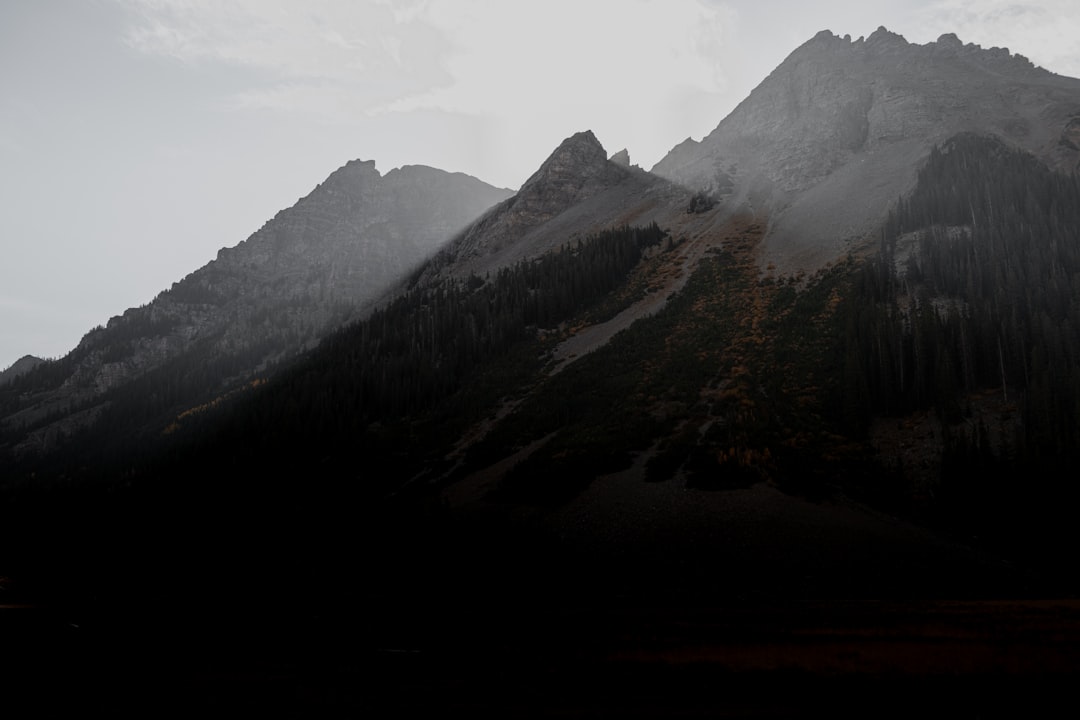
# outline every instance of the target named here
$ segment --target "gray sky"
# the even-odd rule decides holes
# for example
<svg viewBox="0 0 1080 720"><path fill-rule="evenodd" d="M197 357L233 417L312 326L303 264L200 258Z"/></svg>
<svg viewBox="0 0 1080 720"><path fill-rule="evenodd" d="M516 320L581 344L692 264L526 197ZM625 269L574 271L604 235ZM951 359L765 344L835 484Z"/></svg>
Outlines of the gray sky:
<svg viewBox="0 0 1080 720"><path fill-rule="evenodd" d="M883 26L921 44L948 32L986 47L1003 45L1060 74L1080 76L1080 4L1072 0L837 0L809 3L792 0L404 0L0 0L0 369L27 353L56 358L73 348L85 331L132 306L149 302L160 291L213 258L219 248L237 244L351 158L373 159L382 173L404 164L421 164L468 173L495 185L517 188L561 141L578 130L592 129L610 153L627 147L633 161L648 169L679 141L704 136L795 48L824 28L856 38Z"/></svg>

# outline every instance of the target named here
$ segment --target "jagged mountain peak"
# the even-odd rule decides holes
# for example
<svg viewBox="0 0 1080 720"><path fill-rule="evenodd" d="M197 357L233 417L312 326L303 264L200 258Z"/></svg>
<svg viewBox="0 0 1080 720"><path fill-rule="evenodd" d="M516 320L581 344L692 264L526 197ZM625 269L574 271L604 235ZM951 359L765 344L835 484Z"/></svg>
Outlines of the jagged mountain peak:
<svg viewBox="0 0 1080 720"><path fill-rule="evenodd" d="M566 138L523 185L517 194L507 202L507 209L512 210L515 218L514 224L522 228L544 222L569 207L624 179L629 170L608 160L607 152L590 129Z"/></svg>
<svg viewBox="0 0 1080 720"><path fill-rule="evenodd" d="M826 29L821 31L793 52L777 70L811 59L837 60L843 62L859 61L865 72L890 75L899 70L910 69L911 65L929 63L948 57L958 57L965 61L1001 72L1025 75L1036 72L1051 74L1033 65L1025 56L1012 53L1005 47L984 48L976 43L965 43L954 33L943 33L937 40L921 45L907 41L903 36L881 26L867 37L854 40L848 35L841 37ZM890 64L877 65L883 61Z"/></svg>
<svg viewBox="0 0 1080 720"><path fill-rule="evenodd" d="M353 204L365 202L370 198L384 178L377 168L374 160L365 160L353 159L334 171L312 189L309 193L298 200L296 207L309 207L333 205L342 203ZM283 209L277 216L288 213L290 209Z"/></svg>
<svg viewBox="0 0 1080 720"><path fill-rule="evenodd" d="M577 133L565 139L544 162L540 167L522 186L519 194L527 194L531 189L553 183L562 184L568 181L575 183L579 180L584 180L598 176L609 170L607 153L590 129Z"/></svg>
<svg viewBox="0 0 1080 720"><path fill-rule="evenodd" d="M1079 168L1080 80L1056 75L1003 48L983 48L949 33L920 46L881 26L867 38L853 40L823 30L790 54L742 103L699 143L689 141L674 147L652 172L689 187L727 193L728 204L768 215L770 222L764 260L790 271L812 270L850 250L852 245L872 236L892 202L911 188L918 168L932 146L962 131L995 136L1036 155L1051 168L1068 172Z"/></svg>
<svg viewBox="0 0 1080 720"><path fill-rule="evenodd" d="M551 157L555 157L563 153L590 153L594 155L601 152L606 160L606 153L602 145L590 128L578 132L563 140L553 153Z"/></svg>
<svg viewBox="0 0 1080 720"><path fill-rule="evenodd" d="M662 193L669 184L629 164L629 155L624 149L608 160L607 152L591 130L584 130L564 139L514 196L496 206L458 236L447 248L440 261L429 265L417 279L419 283L433 282L446 275L463 276L470 272L484 272L551 249L572 237L633 221L649 222L645 218L656 203L647 197L652 193Z"/></svg>

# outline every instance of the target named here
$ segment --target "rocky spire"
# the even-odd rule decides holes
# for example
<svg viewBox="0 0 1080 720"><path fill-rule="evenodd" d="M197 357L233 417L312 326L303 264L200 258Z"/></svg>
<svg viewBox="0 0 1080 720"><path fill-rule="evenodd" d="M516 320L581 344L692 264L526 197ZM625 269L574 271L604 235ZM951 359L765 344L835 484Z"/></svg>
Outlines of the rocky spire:
<svg viewBox="0 0 1080 720"><path fill-rule="evenodd" d="M620 181L626 173L625 169L609 161L605 150L591 130L585 130L564 140L541 166L522 186L518 194L513 200L515 212L529 217L530 222L546 220L570 206L587 198L603 188Z"/></svg>
<svg viewBox="0 0 1080 720"><path fill-rule="evenodd" d="M598 176L607 170L608 164L606 151L590 129L575 134L562 142L541 166L523 185L519 194L524 194L537 187L544 186L566 187L580 185L584 180Z"/></svg>

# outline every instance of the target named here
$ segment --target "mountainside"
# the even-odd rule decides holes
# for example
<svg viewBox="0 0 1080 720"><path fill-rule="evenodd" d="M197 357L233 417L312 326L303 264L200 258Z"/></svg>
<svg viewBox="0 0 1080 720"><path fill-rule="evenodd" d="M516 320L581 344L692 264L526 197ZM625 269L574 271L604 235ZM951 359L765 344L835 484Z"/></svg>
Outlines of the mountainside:
<svg viewBox="0 0 1080 720"><path fill-rule="evenodd" d="M351 161L290 208L282 211L245 241L220 251L217 258L161 293L150 304L129 310L87 334L70 354L27 377L0 402L0 422L8 431L25 426L33 431L19 442L26 450L46 448L83 425L96 421L112 402L106 396L156 372L160 388L152 388L161 411L202 402L263 371L268 366L315 344L325 333L362 313L405 275L483 211L509 194L471 177L420 166L405 166L382 176L371 162Z"/></svg>
<svg viewBox="0 0 1080 720"><path fill-rule="evenodd" d="M797 49L700 143L687 139L652 168L655 173L694 188L705 188L731 205L767 215L771 221L762 259L787 270L812 270L839 257L874 233L893 202L913 187L916 173L932 146L962 131L992 135L1034 154L1053 169L1069 172L1080 167L1080 80L1055 75L1002 48L983 49L947 34L927 45L914 45L881 27L867 38L854 41L823 31Z"/></svg>

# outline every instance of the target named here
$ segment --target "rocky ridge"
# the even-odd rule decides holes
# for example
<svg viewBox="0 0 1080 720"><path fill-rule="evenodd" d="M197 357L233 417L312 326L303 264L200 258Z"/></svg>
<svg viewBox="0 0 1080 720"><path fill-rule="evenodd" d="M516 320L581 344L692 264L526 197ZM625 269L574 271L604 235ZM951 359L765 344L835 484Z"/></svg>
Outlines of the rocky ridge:
<svg viewBox="0 0 1080 720"><path fill-rule="evenodd" d="M1080 80L1055 75L1002 48L985 49L949 34L925 45L913 44L882 27L866 38L855 40L823 31L797 49L704 139L680 143L652 171L687 186L718 194L731 187L730 204L769 215L771 225L764 259L790 270L811 270L840 256L874 231L890 204L912 187L917 169L932 146L962 131L993 135L1033 153L1054 169L1072 171L1080 166Z"/></svg>

